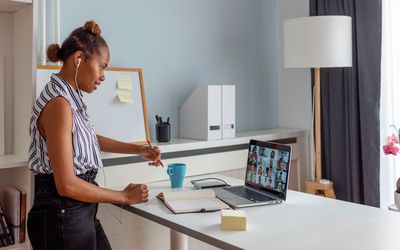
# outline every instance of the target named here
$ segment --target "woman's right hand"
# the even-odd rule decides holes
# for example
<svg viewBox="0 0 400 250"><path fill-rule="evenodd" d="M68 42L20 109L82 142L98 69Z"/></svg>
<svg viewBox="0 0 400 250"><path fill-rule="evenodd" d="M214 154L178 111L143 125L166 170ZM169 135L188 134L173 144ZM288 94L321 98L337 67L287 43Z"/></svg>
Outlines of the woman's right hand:
<svg viewBox="0 0 400 250"><path fill-rule="evenodd" d="M126 205L138 204L139 203L147 202L149 197L148 192L147 186L144 184L134 184L130 183L122 192L124 197L123 204Z"/></svg>

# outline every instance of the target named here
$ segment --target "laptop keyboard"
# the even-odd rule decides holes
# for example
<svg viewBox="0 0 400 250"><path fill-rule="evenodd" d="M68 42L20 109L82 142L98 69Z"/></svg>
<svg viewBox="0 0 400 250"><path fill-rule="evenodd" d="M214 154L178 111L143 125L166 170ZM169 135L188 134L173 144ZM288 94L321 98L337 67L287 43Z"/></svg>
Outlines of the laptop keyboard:
<svg viewBox="0 0 400 250"><path fill-rule="evenodd" d="M245 187L246 186L234 186L236 187L232 187L222 188L225 190L230 192L247 199L256 202L262 202L271 200L275 200L273 198L269 197L258 192L257 192Z"/></svg>

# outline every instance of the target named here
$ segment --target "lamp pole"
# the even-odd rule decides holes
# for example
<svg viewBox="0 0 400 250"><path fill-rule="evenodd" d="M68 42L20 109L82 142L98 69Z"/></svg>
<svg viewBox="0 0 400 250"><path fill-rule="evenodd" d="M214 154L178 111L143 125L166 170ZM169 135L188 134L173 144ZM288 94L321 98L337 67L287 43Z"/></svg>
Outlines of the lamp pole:
<svg viewBox="0 0 400 250"><path fill-rule="evenodd" d="M322 167L321 150L321 104L320 83L320 68L315 68L314 71L314 81L315 87L314 91L315 91L314 95L315 101L315 111L314 109L315 115L315 134L316 146L315 150L316 150L315 175L315 181L318 182L320 181L322 176L321 171Z"/></svg>
<svg viewBox="0 0 400 250"><path fill-rule="evenodd" d="M333 182L325 180L325 182L321 183L322 173L321 175L322 170L321 147L321 108L320 73L320 68L314 68L314 103L315 101L314 109L315 127L314 125L315 133L315 181L306 181L306 186L307 192L313 194L322 195L329 198L336 198L336 196L333 187Z"/></svg>

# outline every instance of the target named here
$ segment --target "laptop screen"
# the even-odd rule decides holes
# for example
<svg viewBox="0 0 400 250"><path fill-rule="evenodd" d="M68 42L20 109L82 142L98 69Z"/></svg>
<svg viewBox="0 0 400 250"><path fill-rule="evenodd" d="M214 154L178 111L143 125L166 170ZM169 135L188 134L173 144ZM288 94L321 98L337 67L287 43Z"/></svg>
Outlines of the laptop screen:
<svg viewBox="0 0 400 250"><path fill-rule="evenodd" d="M246 184L259 189L267 191L285 200L288 181L291 152L291 148L289 145L285 145L261 141L251 140L249 146L247 165L245 180Z"/></svg>

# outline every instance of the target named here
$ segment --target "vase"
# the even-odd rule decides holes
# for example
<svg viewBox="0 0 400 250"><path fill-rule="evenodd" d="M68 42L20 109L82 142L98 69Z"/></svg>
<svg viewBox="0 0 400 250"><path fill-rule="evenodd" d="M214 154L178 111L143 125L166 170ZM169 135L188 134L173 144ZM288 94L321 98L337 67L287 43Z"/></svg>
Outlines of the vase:
<svg viewBox="0 0 400 250"><path fill-rule="evenodd" d="M400 209L400 193L396 191L394 193L394 202L398 209Z"/></svg>
<svg viewBox="0 0 400 250"><path fill-rule="evenodd" d="M396 183L396 192L400 193L400 179L399 177Z"/></svg>

